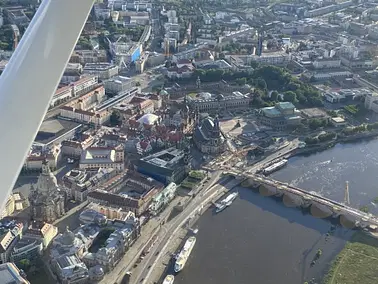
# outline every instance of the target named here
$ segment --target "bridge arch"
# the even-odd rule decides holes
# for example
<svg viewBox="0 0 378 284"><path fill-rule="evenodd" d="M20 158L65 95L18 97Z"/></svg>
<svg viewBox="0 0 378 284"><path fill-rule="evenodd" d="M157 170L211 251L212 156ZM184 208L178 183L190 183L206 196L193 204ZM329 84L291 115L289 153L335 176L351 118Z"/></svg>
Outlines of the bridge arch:
<svg viewBox="0 0 378 284"><path fill-rule="evenodd" d="M321 218L322 219L327 218L333 215L333 213L331 209L325 205L313 201L310 208L311 215L317 218Z"/></svg>
<svg viewBox="0 0 378 284"><path fill-rule="evenodd" d="M352 229L356 227L356 225L357 221L355 217L349 214L343 214L341 215L340 216L340 224L344 227L350 229Z"/></svg>
<svg viewBox="0 0 378 284"><path fill-rule="evenodd" d="M293 195L295 194L288 193L284 193L283 196L283 202L286 207L294 208L295 207L300 207L304 204L303 199L299 196Z"/></svg>

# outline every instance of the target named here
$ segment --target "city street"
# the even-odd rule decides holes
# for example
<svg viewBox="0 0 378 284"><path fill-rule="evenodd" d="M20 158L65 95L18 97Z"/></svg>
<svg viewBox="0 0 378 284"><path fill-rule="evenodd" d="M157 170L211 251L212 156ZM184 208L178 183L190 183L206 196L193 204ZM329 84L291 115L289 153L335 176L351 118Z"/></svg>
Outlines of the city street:
<svg viewBox="0 0 378 284"><path fill-rule="evenodd" d="M159 240L162 240L174 230L175 226L170 224L176 224L179 217L182 216L186 216L189 211L185 211L180 214L161 227L160 228L160 223L168 218L175 206L182 200L178 197L156 218L152 218L142 229L141 235L112 271L106 274L104 278L100 283L108 284L123 283L122 281L126 273L132 269L132 267L139 257L140 253L142 252L149 241L153 236L158 235L158 238L159 244L156 244L154 248L158 247L161 244ZM216 182L217 182L221 173L220 171L212 172L211 178L205 184L203 190L206 190L212 186ZM196 197L190 204L188 208L193 208L194 200L197 205L203 198Z"/></svg>

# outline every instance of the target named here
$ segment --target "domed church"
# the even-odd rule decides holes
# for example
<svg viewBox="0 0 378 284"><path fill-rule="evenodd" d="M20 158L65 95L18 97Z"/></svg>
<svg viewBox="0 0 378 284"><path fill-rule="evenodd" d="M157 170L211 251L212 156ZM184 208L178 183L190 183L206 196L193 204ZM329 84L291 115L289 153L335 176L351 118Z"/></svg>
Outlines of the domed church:
<svg viewBox="0 0 378 284"><path fill-rule="evenodd" d="M64 215L65 211L65 197L64 192L59 189L56 178L50 170L47 159L42 164L42 172L38 179L37 183L33 186L32 184L30 191L29 200L31 208L31 215L33 220L39 221L43 221L49 223L54 221Z"/></svg>

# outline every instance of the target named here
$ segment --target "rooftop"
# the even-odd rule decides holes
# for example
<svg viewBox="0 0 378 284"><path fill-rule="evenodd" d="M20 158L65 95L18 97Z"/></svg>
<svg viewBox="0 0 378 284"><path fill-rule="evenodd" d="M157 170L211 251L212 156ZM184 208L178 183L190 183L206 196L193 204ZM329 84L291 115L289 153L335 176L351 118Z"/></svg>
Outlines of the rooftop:
<svg viewBox="0 0 378 284"><path fill-rule="evenodd" d="M48 144L59 138L61 136L81 126L81 124L71 121L59 119L50 119L43 121L43 122L39 130L35 139L35 142L43 144Z"/></svg>
<svg viewBox="0 0 378 284"><path fill-rule="evenodd" d="M4 284L25 284L30 283L30 282L23 278L20 274L20 272L18 268L12 263L5 263L0 265L0 275L1 283Z"/></svg>
<svg viewBox="0 0 378 284"><path fill-rule="evenodd" d="M292 109L296 107L290 102L280 102L276 104L276 106L284 110L288 109Z"/></svg>
<svg viewBox="0 0 378 284"><path fill-rule="evenodd" d="M172 148L167 149L162 151L143 158L140 160L158 167L173 169L177 163L178 162L179 162L184 154L184 152L178 149L172 147Z"/></svg>
<svg viewBox="0 0 378 284"><path fill-rule="evenodd" d="M308 109L303 109L301 110L302 114L309 118L317 118L324 117L328 116L326 112L326 111L323 110L318 108L306 108Z"/></svg>
<svg viewBox="0 0 378 284"><path fill-rule="evenodd" d="M266 115L271 116L280 116L281 114L281 112L275 107L266 107L261 109Z"/></svg>
<svg viewBox="0 0 378 284"><path fill-rule="evenodd" d="M113 64L109 63L87 63L86 65L85 63L84 71L95 70L100 70L98 71L105 70L117 67Z"/></svg>

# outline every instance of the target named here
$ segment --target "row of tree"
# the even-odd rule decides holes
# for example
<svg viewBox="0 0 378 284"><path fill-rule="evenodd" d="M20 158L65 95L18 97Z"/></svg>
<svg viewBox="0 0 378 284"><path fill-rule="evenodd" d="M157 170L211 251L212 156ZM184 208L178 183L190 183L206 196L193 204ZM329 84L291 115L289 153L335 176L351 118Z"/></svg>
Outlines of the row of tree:
<svg viewBox="0 0 378 284"><path fill-rule="evenodd" d="M277 102L282 100L282 96L279 96L279 93L283 95L283 100L291 102L294 104L305 106L321 106L323 105L319 91L311 85L298 79L290 74L286 69L275 66L259 66L253 70L238 71L215 69L205 70L201 69L197 69L194 73L192 80L198 77L204 82L211 82L223 80L230 81L234 81L239 85L249 84L255 87L257 96L253 103L257 107L269 105L269 102ZM268 90L274 90L269 97Z"/></svg>

